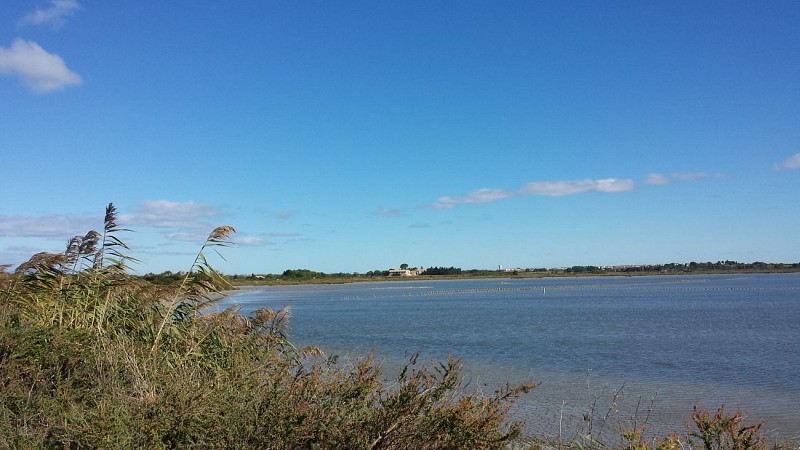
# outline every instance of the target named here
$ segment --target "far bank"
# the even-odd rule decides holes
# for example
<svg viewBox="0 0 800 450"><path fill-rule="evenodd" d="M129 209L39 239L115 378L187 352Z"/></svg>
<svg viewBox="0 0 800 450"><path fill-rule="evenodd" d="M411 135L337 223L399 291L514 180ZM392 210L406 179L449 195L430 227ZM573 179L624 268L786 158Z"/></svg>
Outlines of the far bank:
<svg viewBox="0 0 800 450"><path fill-rule="evenodd" d="M372 271L367 274L353 273L328 273L316 272L304 269L286 271L280 275L275 274L225 275L232 285L237 286L291 285L306 284L335 284L373 282L450 280L469 279L513 279L567 277L612 276L624 277L661 275L666 276L675 276L725 274L800 273L800 263L789 264L783 263L749 263L719 262L717 263L696 263L635 266L575 266L567 268L487 270L474 269L466 270L456 269L460 272L444 275L432 275L424 274L405 276L390 275L388 271Z"/></svg>

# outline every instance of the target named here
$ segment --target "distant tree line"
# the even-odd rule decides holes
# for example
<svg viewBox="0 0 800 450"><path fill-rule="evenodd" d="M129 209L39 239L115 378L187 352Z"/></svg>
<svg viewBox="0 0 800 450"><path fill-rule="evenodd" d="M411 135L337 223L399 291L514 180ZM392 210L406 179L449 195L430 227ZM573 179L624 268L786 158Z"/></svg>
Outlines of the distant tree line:
<svg viewBox="0 0 800 450"><path fill-rule="evenodd" d="M290 279L308 279L321 278L327 275L325 273L313 271L308 269L289 269L282 272L281 278Z"/></svg>
<svg viewBox="0 0 800 450"><path fill-rule="evenodd" d="M164 285L169 285L178 282L182 281L186 276L186 272L178 272L166 271L159 274L149 273L145 274L142 278L147 281L153 284Z"/></svg>
<svg viewBox="0 0 800 450"><path fill-rule="evenodd" d="M683 272L719 272L742 271L756 271L760 272L777 271L795 271L800 269L800 263L767 263L758 261L750 263L745 263L727 260L726 261L708 262L672 263L662 264L606 267L588 266L575 266L562 270L567 273L601 273L605 272L620 273L660 273Z"/></svg>
<svg viewBox="0 0 800 450"><path fill-rule="evenodd" d="M430 267L423 272L423 275L458 275L462 273L462 269L460 268L451 267L447 268L443 267Z"/></svg>
<svg viewBox="0 0 800 450"><path fill-rule="evenodd" d="M569 273L598 273L604 271L600 267L594 266L588 265L590 266L575 266L565 269L564 272Z"/></svg>
<svg viewBox="0 0 800 450"><path fill-rule="evenodd" d="M723 272L800 272L800 263L768 263L759 261L748 263L726 260L714 262L698 262L619 266L600 266L588 265L563 268L537 268L515 269L512 273L525 272L548 273L555 275L566 274L662 273ZM290 269L284 271L281 275L273 274L260 275L256 274L242 275L235 274L228 277L232 280L246 280L299 281L325 278L332 279L342 279L364 277L387 277L390 271L379 269L362 273L326 273L305 269ZM421 275L455 275L490 276L497 273L497 270L482 270L476 269L464 270L454 267L429 267ZM151 272L140 277L154 284L165 285L182 282L186 276L186 272L167 271L157 274ZM195 282L202 278L202 274L192 274L190 278ZM407 263L400 267L408 267Z"/></svg>

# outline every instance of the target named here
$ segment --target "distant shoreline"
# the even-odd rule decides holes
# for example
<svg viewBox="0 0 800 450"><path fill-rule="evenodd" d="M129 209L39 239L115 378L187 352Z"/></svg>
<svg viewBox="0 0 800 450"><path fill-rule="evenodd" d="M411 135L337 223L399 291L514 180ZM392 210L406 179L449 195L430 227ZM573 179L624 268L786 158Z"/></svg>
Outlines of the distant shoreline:
<svg viewBox="0 0 800 450"><path fill-rule="evenodd" d="M405 276L350 276L344 277L332 275L324 277L307 279L286 279L278 278L254 279L250 277L244 278L228 278L232 285L238 288L247 287L295 285L342 284L377 282L417 281L458 280L483 279L505 279L570 278L605 277L677 276L717 275L734 274L763 274L800 273L800 267L790 267L782 270L715 270L658 272L654 271L610 272L585 272L581 273L559 272L509 272L505 273L488 271L475 273L466 273L455 275L427 275Z"/></svg>

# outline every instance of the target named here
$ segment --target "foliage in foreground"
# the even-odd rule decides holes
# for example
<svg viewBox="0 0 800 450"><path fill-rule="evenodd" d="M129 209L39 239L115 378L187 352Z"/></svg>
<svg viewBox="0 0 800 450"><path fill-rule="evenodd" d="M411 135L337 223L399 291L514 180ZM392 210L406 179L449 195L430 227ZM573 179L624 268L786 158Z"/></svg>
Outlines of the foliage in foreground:
<svg viewBox="0 0 800 450"><path fill-rule="evenodd" d="M39 253L11 274L0 271L0 448L273 448L434 449L501 448L520 434L522 424L504 421L513 399L532 388L531 383L503 389L491 396L465 393L456 360L420 367L413 360L394 381L384 382L379 365L370 357L339 364L334 358L324 359L316 348L296 349L285 336L288 312L263 309L246 318L234 310L198 315L208 293L217 290L223 279L207 262L204 251L224 244L234 228L222 226L212 232L178 286L156 286L126 273L127 247L117 237L116 210L109 204L103 234L92 232L71 239L64 254Z"/></svg>
<svg viewBox="0 0 800 450"><path fill-rule="evenodd" d="M647 421L627 427L622 427L616 430L620 442L616 446L597 438L592 431L587 434L577 435L568 441L544 441L535 439L522 445L513 446L513 448L537 449L582 450L605 450L616 448L627 450L764 450L769 448L775 450L793 450L797 448L796 443L790 440L768 444L761 433L763 422L748 426L744 424L744 416L740 409L731 414L725 412L724 405L720 407L712 414L696 405L686 423L686 433L682 435L672 432L667 437L657 436L644 438Z"/></svg>

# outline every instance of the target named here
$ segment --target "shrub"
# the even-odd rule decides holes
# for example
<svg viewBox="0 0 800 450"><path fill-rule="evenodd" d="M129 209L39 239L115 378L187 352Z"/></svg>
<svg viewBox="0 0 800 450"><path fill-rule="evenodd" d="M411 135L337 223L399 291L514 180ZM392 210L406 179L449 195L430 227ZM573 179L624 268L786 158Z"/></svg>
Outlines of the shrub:
<svg viewBox="0 0 800 450"><path fill-rule="evenodd" d="M744 418L742 412L738 410L732 415L726 415L724 411L724 404L711 416L707 410L700 410L698 406L694 407L691 418L696 430L690 433L691 437L699 438L706 450L741 450L762 449L766 448L760 429L763 423L750 426L743 426Z"/></svg>
<svg viewBox="0 0 800 450"><path fill-rule="evenodd" d="M0 274L0 448L356 448L371 449L500 448L520 434L522 424L504 421L512 400L533 387L529 383L500 390L492 396L464 393L457 360L419 367L413 359L392 383L382 381L381 367L371 356L341 363L334 357L326 358L314 347L298 349L286 337L289 310L260 310L247 317L234 309L199 315L209 293L221 290L224 280L208 263L203 253L212 246L223 246L234 228L226 226L214 228L180 283L167 286L153 284L127 273L127 246L117 237L116 210L109 204L103 232L73 237L64 254L37 254L11 274Z"/></svg>

